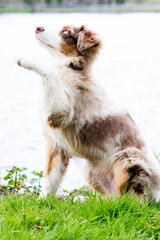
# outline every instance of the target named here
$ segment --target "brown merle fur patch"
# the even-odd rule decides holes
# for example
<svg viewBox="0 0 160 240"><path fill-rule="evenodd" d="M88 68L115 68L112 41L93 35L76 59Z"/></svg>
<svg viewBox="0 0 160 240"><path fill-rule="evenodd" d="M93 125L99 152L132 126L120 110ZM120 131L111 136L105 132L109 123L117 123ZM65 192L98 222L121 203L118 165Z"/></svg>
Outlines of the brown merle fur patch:
<svg viewBox="0 0 160 240"><path fill-rule="evenodd" d="M138 195L142 194L141 195L145 193L145 190L146 192L148 187L149 189L149 183L152 183L151 178L151 176L139 165L137 164L130 167L126 170L127 174L128 172L129 178L124 184L122 184L120 188L122 193L124 192L122 191L130 192L134 192L138 194Z"/></svg>
<svg viewBox="0 0 160 240"><path fill-rule="evenodd" d="M143 142L138 136L139 132L138 131L135 124L127 114L122 114L115 116L110 116L105 119L100 119L95 121L91 123L87 123L78 131L76 130L77 126L76 124L72 123L67 127L62 129L63 136L67 139L72 149L73 149L81 156L95 163L99 160L100 156L100 152L111 151L108 147L108 143L111 144L109 147L113 149L113 155L117 150L120 151L129 147L138 148L136 149L141 149L145 146ZM121 137L116 140L117 135ZM124 143L124 138L125 140L125 146Z"/></svg>
<svg viewBox="0 0 160 240"><path fill-rule="evenodd" d="M144 162L146 167L148 163L148 162L145 154L140 150L135 148L136 149L126 149L122 151L116 153L113 158L113 169L115 176L118 176L116 181L118 185L117 191L120 193L127 192L131 192L135 193L140 196L141 195L146 193L146 192L152 184L157 185L157 189L159 184L158 181L155 183L150 170L147 166L148 172L143 166ZM126 178L122 181L120 181L121 177L123 177L125 174Z"/></svg>
<svg viewBox="0 0 160 240"><path fill-rule="evenodd" d="M61 42L61 47L60 52L69 57L76 58L76 61L74 58L74 60L70 62L69 67L70 68L74 70L81 70L87 67L94 59L102 45L100 40L95 33L91 31L86 29L85 26L78 28L70 26L64 26L62 30L59 35L60 35L62 39Z"/></svg>
<svg viewBox="0 0 160 240"><path fill-rule="evenodd" d="M74 70L79 70L80 71L84 69L84 63L80 60L78 61L73 61L69 64L69 68L73 69Z"/></svg>
<svg viewBox="0 0 160 240"><path fill-rule="evenodd" d="M74 27L72 30L70 26L64 26L61 32L60 33L61 39L62 37L61 44L61 50L60 48L61 53L62 53L67 56L72 57L76 57L80 56L80 54L77 49L77 31L79 30L75 31Z"/></svg>
<svg viewBox="0 0 160 240"><path fill-rule="evenodd" d="M147 188L147 187L146 183L150 181L150 176L148 172L142 167L141 163L143 163L147 164L148 162L145 152L144 154L140 149L136 148L132 148L130 149L126 149L122 151L117 152L112 158L113 162L113 169L114 173L115 171L119 172L119 176L124 175L128 176L128 180L127 178L126 181L119 182L118 185L119 192L129 191L133 191L139 194L143 194ZM116 169L120 167L121 169L117 171ZM147 178L148 180L147 182L146 180Z"/></svg>
<svg viewBox="0 0 160 240"><path fill-rule="evenodd" d="M116 135L120 134L120 142L116 144L119 145L120 149L124 149L131 146L131 147L135 147L141 149L144 145L143 141L137 137L138 131L135 124L128 114L120 114L122 115L113 116L109 116L105 119L100 119L96 120L92 123L86 123L84 127L80 130L79 135L80 141L84 144L88 145L89 146L99 146L105 141L103 140L111 139L115 140L113 139L117 136Z"/></svg>
<svg viewBox="0 0 160 240"><path fill-rule="evenodd" d="M73 42L73 44L68 44L68 43L67 39L63 40L61 42L61 51L60 49L61 53L62 53L67 56L70 57L78 57L79 55L78 51L77 50L76 46ZM69 38L68 40L70 40Z"/></svg>
<svg viewBox="0 0 160 240"><path fill-rule="evenodd" d="M48 117L48 123L51 128L57 128L62 127L63 121L64 123L65 114L61 112L57 112Z"/></svg>
<svg viewBox="0 0 160 240"><path fill-rule="evenodd" d="M98 37L95 33L85 28L84 29L84 30L80 32L78 37L77 44L77 48L82 55L86 60L86 61L91 62L95 59L95 57L99 51L102 46L101 40Z"/></svg>

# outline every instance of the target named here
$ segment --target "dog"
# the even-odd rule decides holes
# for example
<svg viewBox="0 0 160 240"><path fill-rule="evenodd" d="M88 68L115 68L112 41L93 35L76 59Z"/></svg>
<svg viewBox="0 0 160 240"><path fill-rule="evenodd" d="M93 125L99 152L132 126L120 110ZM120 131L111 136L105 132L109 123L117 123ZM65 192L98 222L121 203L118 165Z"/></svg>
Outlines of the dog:
<svg viewBox="0 0 160 240"><path fill-rule="evenodd" d="M41 45L47 49L52 56L52 64L41 64L36 61L22 59L18 59L17 63L20 66L38 73L42 78L42 96L41 111L44 133L46 140L46 164L43 176L42 185L42 190L40 196L44 198L50 193L56 193L68 166L70 158L74 156L87 159L84 173L85 177L91 187L107 197L111 195L120 195L125 192L135 193L139 199L142 196L144 200L153 200L158 203L160 196L160 166L158 162L150 152L146 144L142 138L139 130L128 112L118 106L109 99L104 91L92 79L90 71L92 65L103 44L98 35L84 26L79 27L71 26L65 26L58 32L47 31L42 25L35 28L35 35Z"/></svg>

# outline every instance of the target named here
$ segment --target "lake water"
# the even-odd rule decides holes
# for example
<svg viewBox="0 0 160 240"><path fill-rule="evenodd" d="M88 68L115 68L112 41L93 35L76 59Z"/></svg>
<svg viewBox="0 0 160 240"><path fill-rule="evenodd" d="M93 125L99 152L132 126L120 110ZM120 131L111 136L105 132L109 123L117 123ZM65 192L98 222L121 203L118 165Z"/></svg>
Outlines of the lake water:
<svg viewBox="0 0 160 240"><path fill-rule="evenodd" d="M0 108L1 112L0 119L0 160L1 178L4 174L4 170L15 165L19 167L27 167L30 171L34 170L38 171L42 170L45 162L45 147L38 110L38 99L39 87L41 79L38 75L18 67L15 63L15 57L22 56L41 58L47 59L48 55L35 40L34 33L35 26L39 25L52 27L53 29L68 24L80 25L85 24L100 34L103 40L103 49L93 67L93 75L96 81L104 87L108 95L115 100L125 106L131 114L141 130L151 149L156 153L160 153L160 29L159 25L160 21L160 13L131 14L74 14L0 14ZM70 190L84 185L85 181L80 170L83 162L79 159L71 159L71 163L60 189L64 188Z"/></svg>

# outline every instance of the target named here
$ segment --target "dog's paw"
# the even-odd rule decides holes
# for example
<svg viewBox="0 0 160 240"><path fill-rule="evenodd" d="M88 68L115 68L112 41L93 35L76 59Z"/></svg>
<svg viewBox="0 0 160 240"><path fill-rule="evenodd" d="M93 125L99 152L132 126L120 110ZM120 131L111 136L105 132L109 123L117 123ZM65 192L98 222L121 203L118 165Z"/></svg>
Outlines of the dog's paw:
<svg viewBox="0 0 160 240"><path fill-rule="evenodd" d="M19 58L15 58L15 62L16 62L18 66L22 66L22 62L21 64L22 60Z"/></svg>
<svg viewBox="0 0 160 240"><path fill-rule="evenodd" d="M75 196L73 200L75 203L77 200L81 200L79 201L83 202L89 197L85 196L80 196L82 195L78 196Z"/></svg>
<svg viewBox="0 0 160 240"><path fill-rule="evenodd" d="M15 63L16 62L18 66L26 68L25 60L19 57L15 59Z"/></svg>
<svg viewBox="0 0 160 240"><path fill-rule="evenodd" d="M17 60L17 65L22 66L21 61L19 60Z"/></svg>
<svg viewBox="0 0 160 240"><path fill-rule="evenodd" d="M41 190L40 196L39 194L39 199L43 199L42 200L46 199L46 194L44 194Z"/></svg>

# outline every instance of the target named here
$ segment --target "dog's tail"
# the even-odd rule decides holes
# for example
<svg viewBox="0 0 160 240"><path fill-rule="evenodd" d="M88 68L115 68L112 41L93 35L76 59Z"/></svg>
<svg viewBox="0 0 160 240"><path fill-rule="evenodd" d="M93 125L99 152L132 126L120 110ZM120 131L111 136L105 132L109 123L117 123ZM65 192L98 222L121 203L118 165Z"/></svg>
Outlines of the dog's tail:
<svg viewBox="0 0 160 240"><path fill-rule="evenodd" d="M113 159L114 163L113 170L115 178L116 191L120 194L124 192L129 192L135 194L139 197L143 196L144 201L149 200L153 200L157 203L160 199L160 168L157 162L156 163L156 159L152 161L148 158L147 159L147 154L144 154L141 150L134 148L129 148L115 154Z"/></svg>

